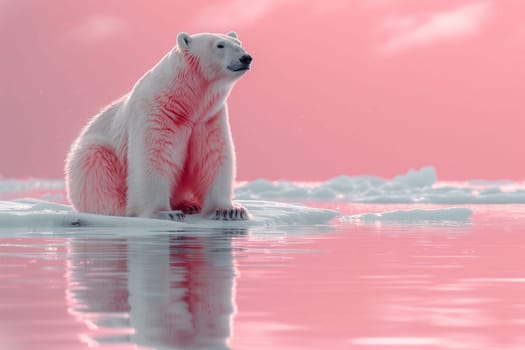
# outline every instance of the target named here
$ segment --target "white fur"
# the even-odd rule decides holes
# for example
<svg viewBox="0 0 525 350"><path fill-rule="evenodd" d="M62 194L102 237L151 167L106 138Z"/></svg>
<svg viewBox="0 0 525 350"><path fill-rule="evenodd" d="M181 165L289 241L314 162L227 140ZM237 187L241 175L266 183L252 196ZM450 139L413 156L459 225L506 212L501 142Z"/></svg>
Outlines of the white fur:
<svg viewBox="0 0 525 350"><path fill-rule="evenodd" d="M200 104L196 106L191 117L192 125L202 125L210 118L220 112L220 121L225 138L225 158L203 203L203 214L210 215L218 208L233 208L232 198L232 185L235 175L235 154L228 119L226 100L235 82L244 72L234 72L227 68L238 63L240 57L246 53L234 34L199 34L191 36L185 33L179 33L177 40L178 45L136 83L130 92L93 118L89 122L73 145L66 161L66 178L69 196L74 206L82 201L79 190L85 182L81 161L83 153L93 145L110 145L120 159L127 159L127 198L125 216L158 217L158 212L170 210L170 196L172 184L170 180L151 167L147 160L147 149L145 142L148 114L156 98L170 88L179 73L187 64L182 55L184 50L189 50L200 59L201 70L204 77L215 81L204 95ZM187 126L177 131L177 144L172 148L167 150L173 162L182 167L189 138L192 132L192 126ZM218 80L216 76L219 65L221 74ZM211 98L218 95L210 108ZM182 87L186 82L177 82ZM220 43L224 48L216 47Z"/></svg>

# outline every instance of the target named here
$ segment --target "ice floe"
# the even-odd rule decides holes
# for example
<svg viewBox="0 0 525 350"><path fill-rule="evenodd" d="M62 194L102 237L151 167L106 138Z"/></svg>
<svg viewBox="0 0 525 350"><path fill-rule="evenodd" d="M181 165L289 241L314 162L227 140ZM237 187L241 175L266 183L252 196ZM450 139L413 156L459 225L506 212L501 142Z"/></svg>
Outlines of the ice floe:
<svg viewBox="0 0 525 350"><path fill-rule="evenodd" d="M157 230L188 230L198 228L243 228L255 226L286 225L308 225L325 224L339 215L338 211L317 208L313 208L297 205L264 201L240 201L248 208L253 218L248 221L218 221L205 219L198 215L188 215L183 222L138 218L107 216L75 212L70 206L33 199L20 199L11 201L0 201L0 228L10 228L14 227L29 228L58 227L110 227L133 228L149 228Z"/></svg>
<svg viewBox="0 0 525 350"><path fill-rule="evenodd" d="M285 180L273 181L262 179L237 184L234 197L248 207L254 218L248 222L226 222L206 220L198 216L187 216L184 222L177 222L147 219L103 216L74 212L70 206L54 203L50 201L66 202L64 181L60 180L40 180L36 179L20 180L0 179L0 228L13 227L106 227L153 228L159 230L226 227L245 227L273 225L314 225L332 222L340 214L335 211L308 207L288 203L323 202L336 202L378 204L409 204L415 208L377 213L368 213L343 217L341 221L378 222L454 222L468 221L472 213L472 209L455 207L459 205L482 204L525 204L525 182L474 180L459 182L440 182L435 169L429 166L387 179L374 176L338 176L323 182L294 182ZM425 204L452 205L452 208L421 208ZM36 199L17 199L23 196L29 196Z"/></svg>
<svg viewBox="0 0 525 350"><path fill-rule="evenodd" d="M454 222L459 223L464 222L468 222L473 212L470 208L454 208L426 209L417 209L399 210L376 213L369 213L353 215L349 215L342 218L343 221L352 222L352 221L367 222L385 222L408 223L435 223Z"/></svg>

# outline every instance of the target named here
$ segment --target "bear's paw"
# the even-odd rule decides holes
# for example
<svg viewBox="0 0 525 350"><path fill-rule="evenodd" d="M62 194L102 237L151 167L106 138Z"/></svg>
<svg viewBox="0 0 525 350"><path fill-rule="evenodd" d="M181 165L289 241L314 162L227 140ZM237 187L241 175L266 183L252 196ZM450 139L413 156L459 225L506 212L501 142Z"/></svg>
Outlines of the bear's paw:
<svg viewBox="0 0 525 350"><path fill-rule="evenodd" d="M211 219L216 220L234 221L243 220L249 220L249 214L246 208L239 206L238 207L228 208L216 208L211 215Z"/></svg>
<svg viewBox="0 0 525 350"><path fill-rule="evenodd" d="M185 214L180 210L174 210L170 211L163 211L159 213L159 218L161 219L175 221L183 221L185 217Z"/></svg>

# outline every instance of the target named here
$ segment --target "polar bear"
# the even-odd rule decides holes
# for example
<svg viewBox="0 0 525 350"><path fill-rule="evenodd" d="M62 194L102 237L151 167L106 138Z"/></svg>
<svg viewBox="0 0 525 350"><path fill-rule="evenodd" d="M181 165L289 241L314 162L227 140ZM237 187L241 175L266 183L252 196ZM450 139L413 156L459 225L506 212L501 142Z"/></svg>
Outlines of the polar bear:
<svg viewBox="0 0 525 350"><path fill-rule="evenodd" d="M235 82L249 70L253 58L243 49L235 32L224 34L201 33L193 35L178 33L177 45L134 85L131 91L91 119L72 145L66 160L65 170L68 198L77 211L109 215L180 219L177 214L200 213L208 218L223 220L245 220L249 218L248 210L232 201L232 186L235 175L235 154L228 118L227 98Z"/></svg>

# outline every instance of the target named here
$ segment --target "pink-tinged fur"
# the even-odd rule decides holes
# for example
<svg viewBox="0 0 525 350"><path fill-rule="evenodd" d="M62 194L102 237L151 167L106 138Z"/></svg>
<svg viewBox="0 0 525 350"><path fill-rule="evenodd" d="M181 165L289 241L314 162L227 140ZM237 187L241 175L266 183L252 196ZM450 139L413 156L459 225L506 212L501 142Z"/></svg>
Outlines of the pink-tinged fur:
<svg viewBox="0 0 525 350"><path fill-rule="evenodd" d="M159 212L176 209L190 212L201 207L207 215L218 209L229 209L238 207L231 202L231 188L235 172L233 148L227 117L226 99L234 82L239 76L225 70L222 64L208 61L204 66L198 54L176 48L138 82L130 93L93 119L84 130L73 146L66 162L66 179L69 198L76 209L80 211L111 215L122 215L156 217ZM204 49L211 50L216 45L212 42ZM235 54L245 51L237 47Z"/></svg>
<svg viewBox="0 0 525 350"><path fill-rule="evenodd" d="M223 152L225 143L220 132L220 125L217 125L218 113L205 121L204 120L216 106L220 98L220 92L211 93L210 97L206 98L212 89L214 81L203 79L200 69L199 60L193 56L185 53L184 57L188 64L186 68L179 71L175 82L185 81L184 90L176 84L172 86L163 94L155 98L155 103L150 114L149 126L146 132L146 146L152 169L170 179L171 186L170 209L184 209L184 204L189 203L203 207L205 196L218 169L224 157ZM171 155L176 142L185 142L186 150L182 165L174 161ZM201 103L205 100L209 100L203 107Z"/></svg>
<svg viewBox="0 0 525 350"><path fill-rule="evenodd" d="M94 145L87 149L81 161L84 177L80 189L80 200L78 204L78 210L85 212L96 213L101 212L110 215L124 215L125 211L127 186L126 181L127 174L126 159L119 159L112 148L106 145Z"/></svg>
<svg viewBox="0 0 525 350"><path fill-rule="evenodd" d="M223 137L221 127L218 123L218 116L215 116L203 125L199 125L194 128L188 145L187 157L185 162L183 174L179 183L174 186L171 199L171 205L173 209L182 209L177 206L185 201L190 201L202 207L204 203L205 197L217 173L219 166L223 163L225 155L224 152L225 141ZM206 143L201 141L206 139Z"/></svg>

